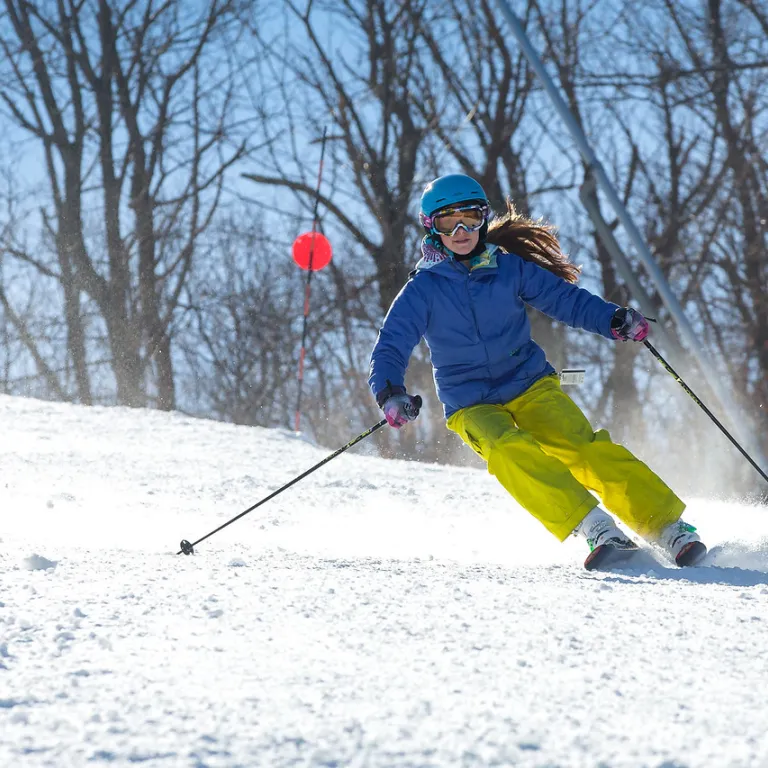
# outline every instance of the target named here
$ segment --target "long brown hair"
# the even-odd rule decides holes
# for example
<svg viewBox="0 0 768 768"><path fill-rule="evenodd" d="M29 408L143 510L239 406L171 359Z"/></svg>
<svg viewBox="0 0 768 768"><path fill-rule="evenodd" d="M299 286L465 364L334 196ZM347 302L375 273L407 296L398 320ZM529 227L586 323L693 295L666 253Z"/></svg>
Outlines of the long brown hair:
<svg viewBox="0 0 768 768"><path fill-rule="evenodd" d="M527 261L535 263L571 283L577 283L581 268L569 261L568 256L563 253L556 234L556 228L540 219L535 221L517 211L511 199L507 198L507 210L505 214L496 217L490 222L486 241L499 246Z"/></svg>

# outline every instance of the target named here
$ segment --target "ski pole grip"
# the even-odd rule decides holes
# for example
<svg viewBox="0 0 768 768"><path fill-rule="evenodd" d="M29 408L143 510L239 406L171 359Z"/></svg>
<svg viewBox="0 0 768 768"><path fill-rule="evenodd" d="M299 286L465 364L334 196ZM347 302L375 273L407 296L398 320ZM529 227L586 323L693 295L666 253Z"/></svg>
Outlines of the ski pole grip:
<svg viewBox="0 0 768 768"><path fill-rule="evenodd" d="M420 396L416 395L411 397L411 401L404 405L404 411L408 420L413 421L418 417L422 403L422 399Z"/></svg>

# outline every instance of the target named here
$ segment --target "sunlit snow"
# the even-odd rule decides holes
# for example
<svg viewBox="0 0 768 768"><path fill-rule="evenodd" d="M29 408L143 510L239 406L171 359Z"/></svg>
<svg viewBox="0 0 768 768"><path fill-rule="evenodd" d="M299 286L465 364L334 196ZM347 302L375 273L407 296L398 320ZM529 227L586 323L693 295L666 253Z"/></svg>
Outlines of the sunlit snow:
<svg viewBox="0 0 768 768"><path fill-rule="evenodd" d="M544 766L754 767L768 765L768 508L693 498L686 515L713 550L706 567L680 571L650 555L642 568L602 575L583 571L584 543L573 538L561 545L515 505L485 471L375 459L347 453L199 546L194 556L177 555L180 539L196 540L329 454L285 432L239 427L155 412L78 407L0 396L0 766L150 765L155 766Z"/></svg>

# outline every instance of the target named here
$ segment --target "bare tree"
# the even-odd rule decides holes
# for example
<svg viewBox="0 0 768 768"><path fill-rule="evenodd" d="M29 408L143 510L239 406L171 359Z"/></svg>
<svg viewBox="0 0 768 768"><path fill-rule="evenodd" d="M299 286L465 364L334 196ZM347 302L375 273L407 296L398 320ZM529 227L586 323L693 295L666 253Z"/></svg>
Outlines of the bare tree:
<svg viewBox="0 0 768 768"><path fill-rule="evenodd" d="M431 56L431 66L424 72L421 90L414 98L414 107L420 111L436 139L430 143L431 151L426 161L432 175L439 175L449 162L458 164L461 171L478 178L496 208L503 210L506 198L511 195L520 211L530 211L528 183L530 176L523 160L536 154L536 141L523 125L529 98L534 88L534 76L521 52L510 43L503 25L498 24L495 8L488 0L482 0L474 7L470 21L466 2L451 0L438 17L425 19L414 11L414 20Z"/></svg>
<svg viewBox="0 0 768 768"><path fill-rule="evenodd" d="M406 280L417 249L419 234L411 208L422 145L429 129L413 100L422 84L423 60L415 17L432 12L426 0L341 0L324 5L322 20L311 4L301 7L290 1L287 6L286 38L270 42L256 29L255 34L268 53L264 60L265 76L274 85L283 111L279 116L265 110L262 135L271 148L258 158L260 168L245 177L271 189L291 190L297 206L308 214L314 204L315 186L306 158L306 138L317 139L326 123L329 130L329 172L319 199L323 225L338 246L330 273L337 308L332 317L339 332L328 332L323 350L324 368L316 370L316 384L328 409L348 408L353 401L360 413L372 414L370 395L364 393L367 356L382 316ZM428 373L423 352L415 355L408 375L419 390ZM343 45L336 45L318 30L329 25L343 34ZM334 391L341 385L343 398L334 403ZM332 376L328 365L333 360L340 367ZM332 337L336 339L335 353L330 354ZM378 437L385 445L390 436ZM413 433L402 440L413 441Z"/></svg>
<svg viewBox="0 0 768 768"><path fill-rule="evenodd" d="M768 241L768 168L763 145L768 129L766 14L757 3L715 0L693 5L661 0L646 5L643 14L622 20L627 48L650 61L642 76L614 76L621 84L622 97L635 111L643 110L645 127L628 113L623 120L630 145L638 159L639 199L645 208L646 233L658 259L712 351L714 366L723 361L735 386L734 395L746 404L766 448L766 416L759 406L768 397L766 343L768 308L764 287L768 282L765 254Z"/></svg>
<svg viewBox="0 0 768 768"><path fill-rule="evenodd" d="M349 28L344 47L328 50L314 24L311 1L304 10L292 2L285 3L305 34L306 47L270 46L276 67L290 73L301 86L305 111L300 120L318 129L329 116L333 164L345 167L349 175L337 198L350 197L349 209L325 194L320 197L324 209L373 261L379 286L379 306L384 311L405 282L408 266L404 256L414 231L413 220L408 210L413 194L418 157L428 127L414 107L412 95L421 86L418 35L412 16L426 14L428 4L423 0L404 0L395 3L382 0L342 0L332 4L328 19ZM291 163L302 166L302 151L295 145L289 162L282 162L275 151L270 156L272 173L248 173L246 177L259 183L287 188L304 197L307 206L315 194L310 181L292 176L285 168ZM266 130L274 137L280 130L274 125ZM288 113L287 122L295 124L296 118Z"/></svg>
<svg viewBox="0 0 768 768"><path fill-rule="evenodd" d="M182 349L198 390L195 401L201 412L235 423L280 427L288 425L291 409L295 364L297 281L292 279L292 269L287 260L279 258L279 249L258 229L244 227L233 217L228 217L210 231L206 248L216 252L204 269L198 270L192 275L190 315L193 321L188 333L183 334Z"/></svg>
<svg viewBox="0 0 768 768"><path fill-rule="evenodd" d="M160 408L174 408L175 398L171 345L174 323L200 235L210 223L220 197L225 170L243 154L243 144L226 149L233 83L227 59L227 42L237 28L232 2L212 0L202 9L173 0L164 3L97 0L31 3L21 0L6 0L0 27L0 44L5 55L0 96L15 123L41 142L53 208L42 207L41 216L55 243L54 264L28 252L14 254L43 276L57 280L62 289L68 348L76 373L78 400L92 402L84 300L96 307L99 322L89 324L95 332L103 322L118 403L143 406L151 396ZM90 214L96 205L102 209L98 225Z"/></svg>

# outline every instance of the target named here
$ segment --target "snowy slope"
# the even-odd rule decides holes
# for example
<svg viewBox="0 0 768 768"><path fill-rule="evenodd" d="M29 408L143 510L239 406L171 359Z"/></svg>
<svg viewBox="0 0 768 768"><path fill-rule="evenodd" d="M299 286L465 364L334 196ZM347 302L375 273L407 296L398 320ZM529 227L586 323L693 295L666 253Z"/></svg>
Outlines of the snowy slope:
<svg viewBox="0 0 768 768"><path fill-rule="evenodd" d="M643 766L768 766L768 509L692 498L687 516L716 550L709 566L683 572L651 563L646 573L589 574L582 569L583 545L574 539L560 545L513 503L485 472L344 455L208 541L191 557L175 555L181 538L197 539L328 454L286 433L238 427L152 412L77 407L0 396L0 766L150 765L155 766Z"/></svg>

